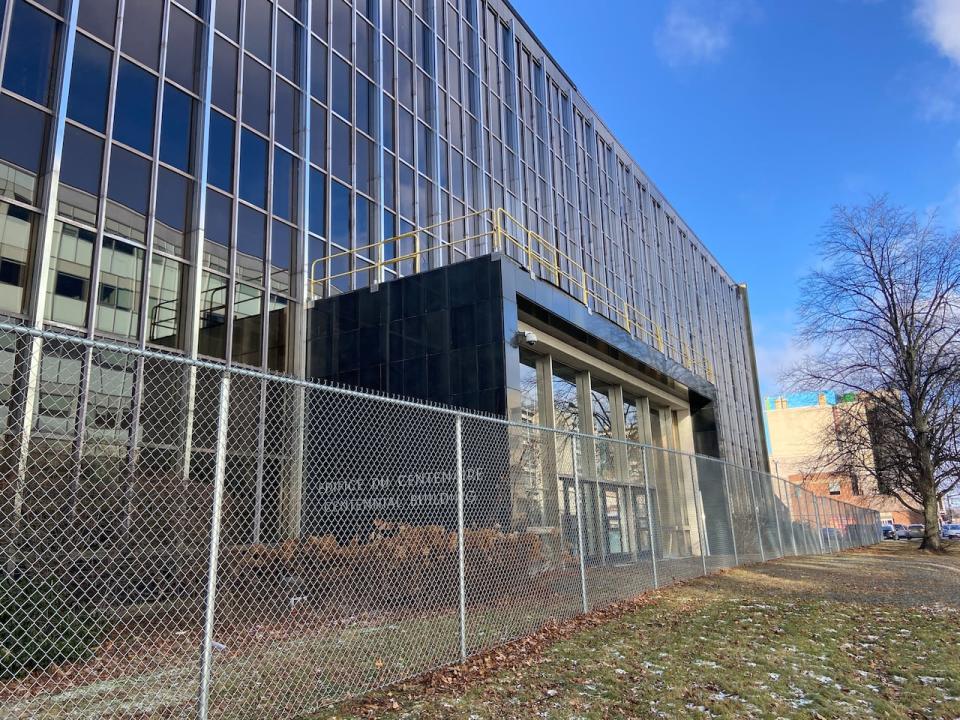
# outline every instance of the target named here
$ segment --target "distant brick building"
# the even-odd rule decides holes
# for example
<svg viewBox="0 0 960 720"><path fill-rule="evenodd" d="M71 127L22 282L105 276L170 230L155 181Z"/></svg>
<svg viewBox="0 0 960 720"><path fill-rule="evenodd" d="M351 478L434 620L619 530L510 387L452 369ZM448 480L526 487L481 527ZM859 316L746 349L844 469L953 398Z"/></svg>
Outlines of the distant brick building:
<svg viewBox="0 0 960 720"><path fill-rule="evenodd" d="M841 403L856 403L856 396L852 394L841 395L831 392L803 393L765 398L764 407L770 450L771 471L795 483L800 484L817 494L878 511L882 520L902 524L921 523L922 516L905 508L896 498L878 493L874 479L867 477L852 477L849 473L832 472L819 466L817 459L823 455L823 443L829 441L829 428L836 420L836 406Z"/></svg>

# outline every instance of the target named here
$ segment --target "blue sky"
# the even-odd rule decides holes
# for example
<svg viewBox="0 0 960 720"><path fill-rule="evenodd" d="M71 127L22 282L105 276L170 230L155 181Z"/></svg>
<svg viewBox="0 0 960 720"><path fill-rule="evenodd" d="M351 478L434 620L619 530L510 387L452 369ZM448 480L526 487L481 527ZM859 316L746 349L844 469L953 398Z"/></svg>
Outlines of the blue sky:
<svg viewBox="0 0 960 720"><path fill-rule="evenodd" d="M807 0L799 3L752 0L513 0L515 7L621 141L733 277L749 286L763 394L776 393L779 368L798 353L791 344L798 280L815 260L813 246L834 205L861 203L872 194L888 193L892 200L922 212L938 211L941 224L953 230L960 226L960 0Z"/></svg>

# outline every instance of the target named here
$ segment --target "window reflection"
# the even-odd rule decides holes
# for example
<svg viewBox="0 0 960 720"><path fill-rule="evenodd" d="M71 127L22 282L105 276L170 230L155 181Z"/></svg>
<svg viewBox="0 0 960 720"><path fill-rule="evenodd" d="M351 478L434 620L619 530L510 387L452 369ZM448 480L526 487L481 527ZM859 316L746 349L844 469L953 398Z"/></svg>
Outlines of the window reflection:
<svg viewBox="0 0 960 720"><path fill-rule="evenodd" d="M128 337L136 337L138 328L143 266L143 250L109 237L104 237L101 251L96 326L98 331L113 335Z"/></svg>
<svg viewBox="0 0 960 720"><path fill-rule="evenodd" d="M0 136L0 195L20 200L24 202L33 203L36 193L36 178L39 173L48 120L48 115L6 95L0 95L0 127L4 129Z"/></svg>
<svg viewBox="0 0 960 720"><path fill-rule="evenodd" d="M3 87L41 105L49 106L51 81L57 37L57 20L20 0L14 5L3 76Z"/></svg>
<svg viewBox="0 0 960 720"><path fill-rule="evenodd" d="M270 298L269 315L267 359L268 370L283 372L287 370L287 352L290 324L289 301L285 298L271 294Z"/></svg>
<svg viewBox="0 0 960 720"><path fill-rule="evenodd" d="M117 146L113 146L110 165L106 229L111 232L140 242L144 240L147 205L149 192L150 162Z"/></svg>
<svg viewBox="0 0 960 720"><path fill-rule="evenodd" d="M266 219L264 215L249 207L240 204L238 212L236 271L236 276L240 279L263 285L266 236Z"/></svg>
<svg viewBox="0 0 960 720"><path fill-rule="evenodd" d="M126 0L124 7L123 35L121 47L123 51L151 68L156 69L158 65L159 50L162 20L163 4L154 0Z"/></svg>
<svg viewBox="0 0 960 720"><path fill-rule="evenodd" d="M114 114L114 139L147 154L152 153L157 80L155 76L127 60L121 60L118 72L116 104Z"/></svg>
<svg viewBox="0 0 960 720"><path fill-rule="evenodd" d="M235 287L234 313L232 343L232 360L236 363L257 366L261 365L261 352L262 318L261 314L263 294L261 290L238 282Z"/></svg>
<svg viewBox="0 0 960 720"><path fill-rule="evenodd" d="M198 335L198 352L203 355L219 359L226 359L226 320L227 298L227 278L204 271L202 279L202 288L200 300L200 327Z"/></svg>
<svg viewBox="0 0 960 720"><path fill-rule="evenodd" d="M100 193L103 140L96 136L71 125L66 125L65 130L61 164L60 184L58 190L58 212L62 215L90 225L96 225L98 202Z"/></svg>
<svg viewBox="0 0 960 720"><path fill-rule="evenodd" d="M158 172L156 206L155 247L163 251L179 255L183 254L185 246L185 237L188 227L192 201L192 180L165 168L160 168Z"/></svg>
<svg viewBox="0 0 960 720"><path fill-rule="evenodd" d="M174 260L154 253L151 262L149 301L149 315L147 325L147 337L149 342L171 348L181 348L181 319L183 315L183 302L182 289L185 265Z"/></svg>
<svg viewBox="0 0 960 720"><path fill-rule="evenodd" d="M268 146L265 140L249 130L243 129L241 137L240 174L239 193L241 198L262 208L266 207L266 191Z"/></svg>
<svg viewBox="0 0 960 720"><path fill-rule="evenodd" d="M228 191L232 191L233 185L234 131L234 121L217 112L211 112L210 117L210 132L208 156L208 180L211 184Z"/></svg>
<svg viewBox="0 0 960 720"><path fill-rule="evenodd" d="M203 246L204 256L203 262L205 267L226 273L229 271L229 249L231 237L232 211L232 202L230 198L212 190L208 190L207 195L205 234L207 241Z"/></svg>
<svg viewBox="0 0 960 720"><path fill-rule="evenodd" d="M278 220L274 220L272 226L271 249L271 289L278 293L290 293L290 277L294 252L295 233L294 228Z"/></svg>
<svg viewBox="0 0 960 720"><path fill-rule="evenodd" d="M164 88L162 126L161 131L160 160L185 172L192 172L191 153L194 100L187 94L167 83Z"/></svg>
<svg viewBox="0 0 960 720"><path fill-rule="evenodd" d="M0 309L17 314L24 312L25 289L30 272L30 261L33 243L33 228L35 217L33 213L22 208L4 203L0 203Z"/></svg>
<svg viewBox="0 0 960 720"><path fill-rule="evenodd" d="M80 327L85 327L95 234L89 231L57 221L54 229L46 304L45 318L49 321Z"/></svg>
<svg viewBox="0 0 960 720"><path fill-rule="evenodd" d="M105 120L110 79L112 53L101 45L78 33L75 45L67 116L100 132L105 132Z"/></svg>
<svg viewBox="0 0 960 720"><path fill-rule="evenodd" d="M540 426L538 381L536 368L537 356L525 350L520 350L520 375L519 379L521 395L521 421Z"/></svg>

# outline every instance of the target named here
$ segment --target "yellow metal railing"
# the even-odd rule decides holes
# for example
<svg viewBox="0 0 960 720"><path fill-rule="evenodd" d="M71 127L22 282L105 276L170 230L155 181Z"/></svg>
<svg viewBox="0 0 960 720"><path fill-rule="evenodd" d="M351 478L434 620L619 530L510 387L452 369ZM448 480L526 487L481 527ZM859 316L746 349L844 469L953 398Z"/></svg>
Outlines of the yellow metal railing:
<svg viewBox="0 0 960 720"><path fill-rule="evenodd" d="M364 285L383 281L389 276L402 276L421 272L426 266L435 267L496 252L502 252L523 265L530 271L567 292L587 307L609 318L632 334L712 381L714 377L712 365L707 358L693 349L689 343L644 314L609 287L593 276L576 260L528 228L503 208L478 211L350 250L339 251L313 261L310 270L310 289L314 299L348 291L359 284L353 282L354 277L366 275ZM344 260L347 269L333 271Z"/></svg>

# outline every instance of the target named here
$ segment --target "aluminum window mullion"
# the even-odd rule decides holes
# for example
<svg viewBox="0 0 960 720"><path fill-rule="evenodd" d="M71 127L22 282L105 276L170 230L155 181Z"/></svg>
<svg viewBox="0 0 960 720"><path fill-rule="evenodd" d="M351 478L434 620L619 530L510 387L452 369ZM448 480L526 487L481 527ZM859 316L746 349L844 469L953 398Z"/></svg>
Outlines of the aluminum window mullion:
<svg viewBox="0 0 960 720"><path fill-rule="evenodd" d="M432 161L433 187L433 211L428 219L428 225L434 226L441 222L445 215L441 207L442 195L440 168L441 146L440 112L439 103L440 94L439 87L439 68L438 47L440 43L437 24L442 14L438 12L438 6L442 11L444 0L434 0L433 13L430 23L432 39L432 66L433 106L430 118L433 130L433 141L434 149ZM444 228L438 226L435 231L436 254L441 259L437 267L446 265L442 243ZM449 227L445 230L449 235ZM446 215L449 220L449 210Z"/></svg>
<svg viewBox="0 0 960 720"><path fill-rule="evenodd" d="M141 347L145 347L149 310L149 297L156 216L157 187L160 165L159 161L165 87L164 80L168 50L169 26L171 11L171 3L167 2L162 13L158 84L154 117L153 149L148 194L144 259L141 271L142 283L140 295L140 308L137 331L137 340Z"/></svg>
<svg viewBox="0 0 960 720"><path fill-rule="evenodd" d="M306 2L303 17L304 24L302 32L304 38L299 59L300 66L299 70L302 86L300 97L299 175L297 185L299 191L297 208L296 244L291 271L299 267L299 283L291 276L291 287L297 307L289 344L292 358L292 370L295 377L301 378L306 376L306 349L308 318L308 301L312 295L312 287L310 241L310 189L312 134L311 124L312 84L312 20L313 2ZM288 368L291 363L288 357Z"/></svg>
<svg viewBox="0 0 960 720"><path fill-rule="evenodd" d="M384 99L383 68L383 52L382 3L377 2L377 9L374 15L374 25L373 40L375 88L374 127L376 131L374 150L376 156L374 185L375 220L371 229L371 238L376 244L371 260L375 263L372 284L376 285L382 283L385 278L384 257L385 253L384 242L384 225L383 221L385 210L384 185L384 129L383 106Z"/></svg>
<svg viewBox="0 0 960 720"><path fill-rule="evenodd" d="M266 177L266 227L263 269L262 295L260 313L261 320L260 337L260 368L267 368L268 337L269 333L269 314L268 310L272 288L272 276L273 272L272 255L273 220L276 144L276 91L278 82L277 63L278 27L279 6L275 1L272 5L271 26L270 95L269 103L267 168Z"/></svg>
<svg viewBox="0 0 960 720"><path fill-rule="evenodd" d="M0 20L0 79L2 79L4 70L9 38L14 2L7 2L4 8L3 16Z"/></svg>
<svg viewBox="0 0 960 720"><path fill-rule="evenodd" d="M238 43L237 96L234 130L233 175L231 207L230 239L226 298L224 311L226 322L224 357L229 367L233 362L233 338L235 323L234 307L236 303L238 227L240 200L240 159L241 155L244 71L246 62L245 43L247 13L246 15L247 0L239 0L240 24Z"/></svg>

